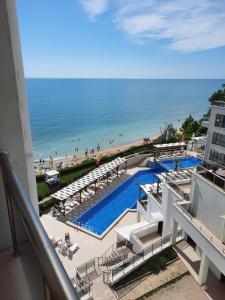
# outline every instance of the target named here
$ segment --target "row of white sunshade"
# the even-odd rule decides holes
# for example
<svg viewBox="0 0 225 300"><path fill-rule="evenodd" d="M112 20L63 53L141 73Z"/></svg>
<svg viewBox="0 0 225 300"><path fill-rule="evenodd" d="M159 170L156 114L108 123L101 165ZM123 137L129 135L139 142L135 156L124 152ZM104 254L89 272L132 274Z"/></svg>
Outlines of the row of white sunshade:
<svg viewBox="0 0 225 300"><path fill-rule="evenodd" d="M118 167L126 162L126 160L127 159L118 157L114 160L108 163L104 164L92 171L88 174L71 184L57 192L51 195L52 198L55 198L60 200L64 200L78 192L86 187L91 184L100 179L111 171Z"/></svg>

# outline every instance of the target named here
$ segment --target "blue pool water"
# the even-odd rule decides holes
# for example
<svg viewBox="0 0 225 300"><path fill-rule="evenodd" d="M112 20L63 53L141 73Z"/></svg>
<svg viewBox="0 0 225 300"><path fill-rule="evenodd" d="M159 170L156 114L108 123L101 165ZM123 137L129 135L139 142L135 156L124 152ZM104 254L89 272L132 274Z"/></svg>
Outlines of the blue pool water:
<svg viewBox="0 0 225 300"><path fill-rule="evenodd" d="M78 218L74 220L74 224L81 226L95 233L96 234L101 235L127 208L135 208L138 197L139 190L138 186L141 184L144 184L157 182L157 178L155 174L163 172L167 172L167 170L176 167L172 160L166 160L160 165L155 169L140 171L135 174L129 178L109 194L105 196L102 200L95 204L85 212ZM180 161L179 168L188 168L202 162L199 160L192 157L190 158L183 158L179 159Z"/></svg>
<svg viewBox="0 0 225 300"><path fill-rule="evenodd" d="M178 168L185 169L187 168L191 168L198 164L200 164L203 162L199 159L194 157L184 157L179 159ZM175 169L176 165L176 163L174 159L170 159L172 160L164 160L160 162L160 165L164 167L167 170Z"/></svg>

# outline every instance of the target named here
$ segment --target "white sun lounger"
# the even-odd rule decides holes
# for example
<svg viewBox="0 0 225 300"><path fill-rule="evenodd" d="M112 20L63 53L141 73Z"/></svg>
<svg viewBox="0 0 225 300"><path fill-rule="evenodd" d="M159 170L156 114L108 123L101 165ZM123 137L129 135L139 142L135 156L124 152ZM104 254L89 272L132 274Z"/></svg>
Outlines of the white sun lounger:
<svg viewBox="0 0 225 300"><path fill-rule="evenodd" d="M68 256L72 256L73 255L75 251L79 249L79 247L78 243L75 243L67 249L67 252Z"/></svg>

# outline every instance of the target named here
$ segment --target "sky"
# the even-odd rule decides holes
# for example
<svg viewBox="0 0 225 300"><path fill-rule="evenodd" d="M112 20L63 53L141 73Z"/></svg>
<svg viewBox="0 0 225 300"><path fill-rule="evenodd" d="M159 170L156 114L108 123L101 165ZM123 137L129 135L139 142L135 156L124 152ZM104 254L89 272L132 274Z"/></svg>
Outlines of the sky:
<svg viewBox="0 0 225 300"><path fill-rule="evenodd" d="M25 74L26 77L93 78L211 78L225 79L225 0L60 0L16 0L17 9Z"/></svg>

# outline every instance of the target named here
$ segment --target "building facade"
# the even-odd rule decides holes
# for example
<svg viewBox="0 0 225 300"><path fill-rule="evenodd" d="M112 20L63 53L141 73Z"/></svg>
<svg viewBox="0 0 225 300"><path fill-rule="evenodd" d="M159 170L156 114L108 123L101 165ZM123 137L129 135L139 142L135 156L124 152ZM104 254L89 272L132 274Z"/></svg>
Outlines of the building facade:
<svg viewBox="0 0 225 300"><path fill-rule="evenodd" d="M211 163L220 165L225 166L225 104L218 102L211 106L210 120L208 122L204 121L202 123L203 126L208 128L207 137L207 144L206 146L204 159L206 163Z"/></svg>

